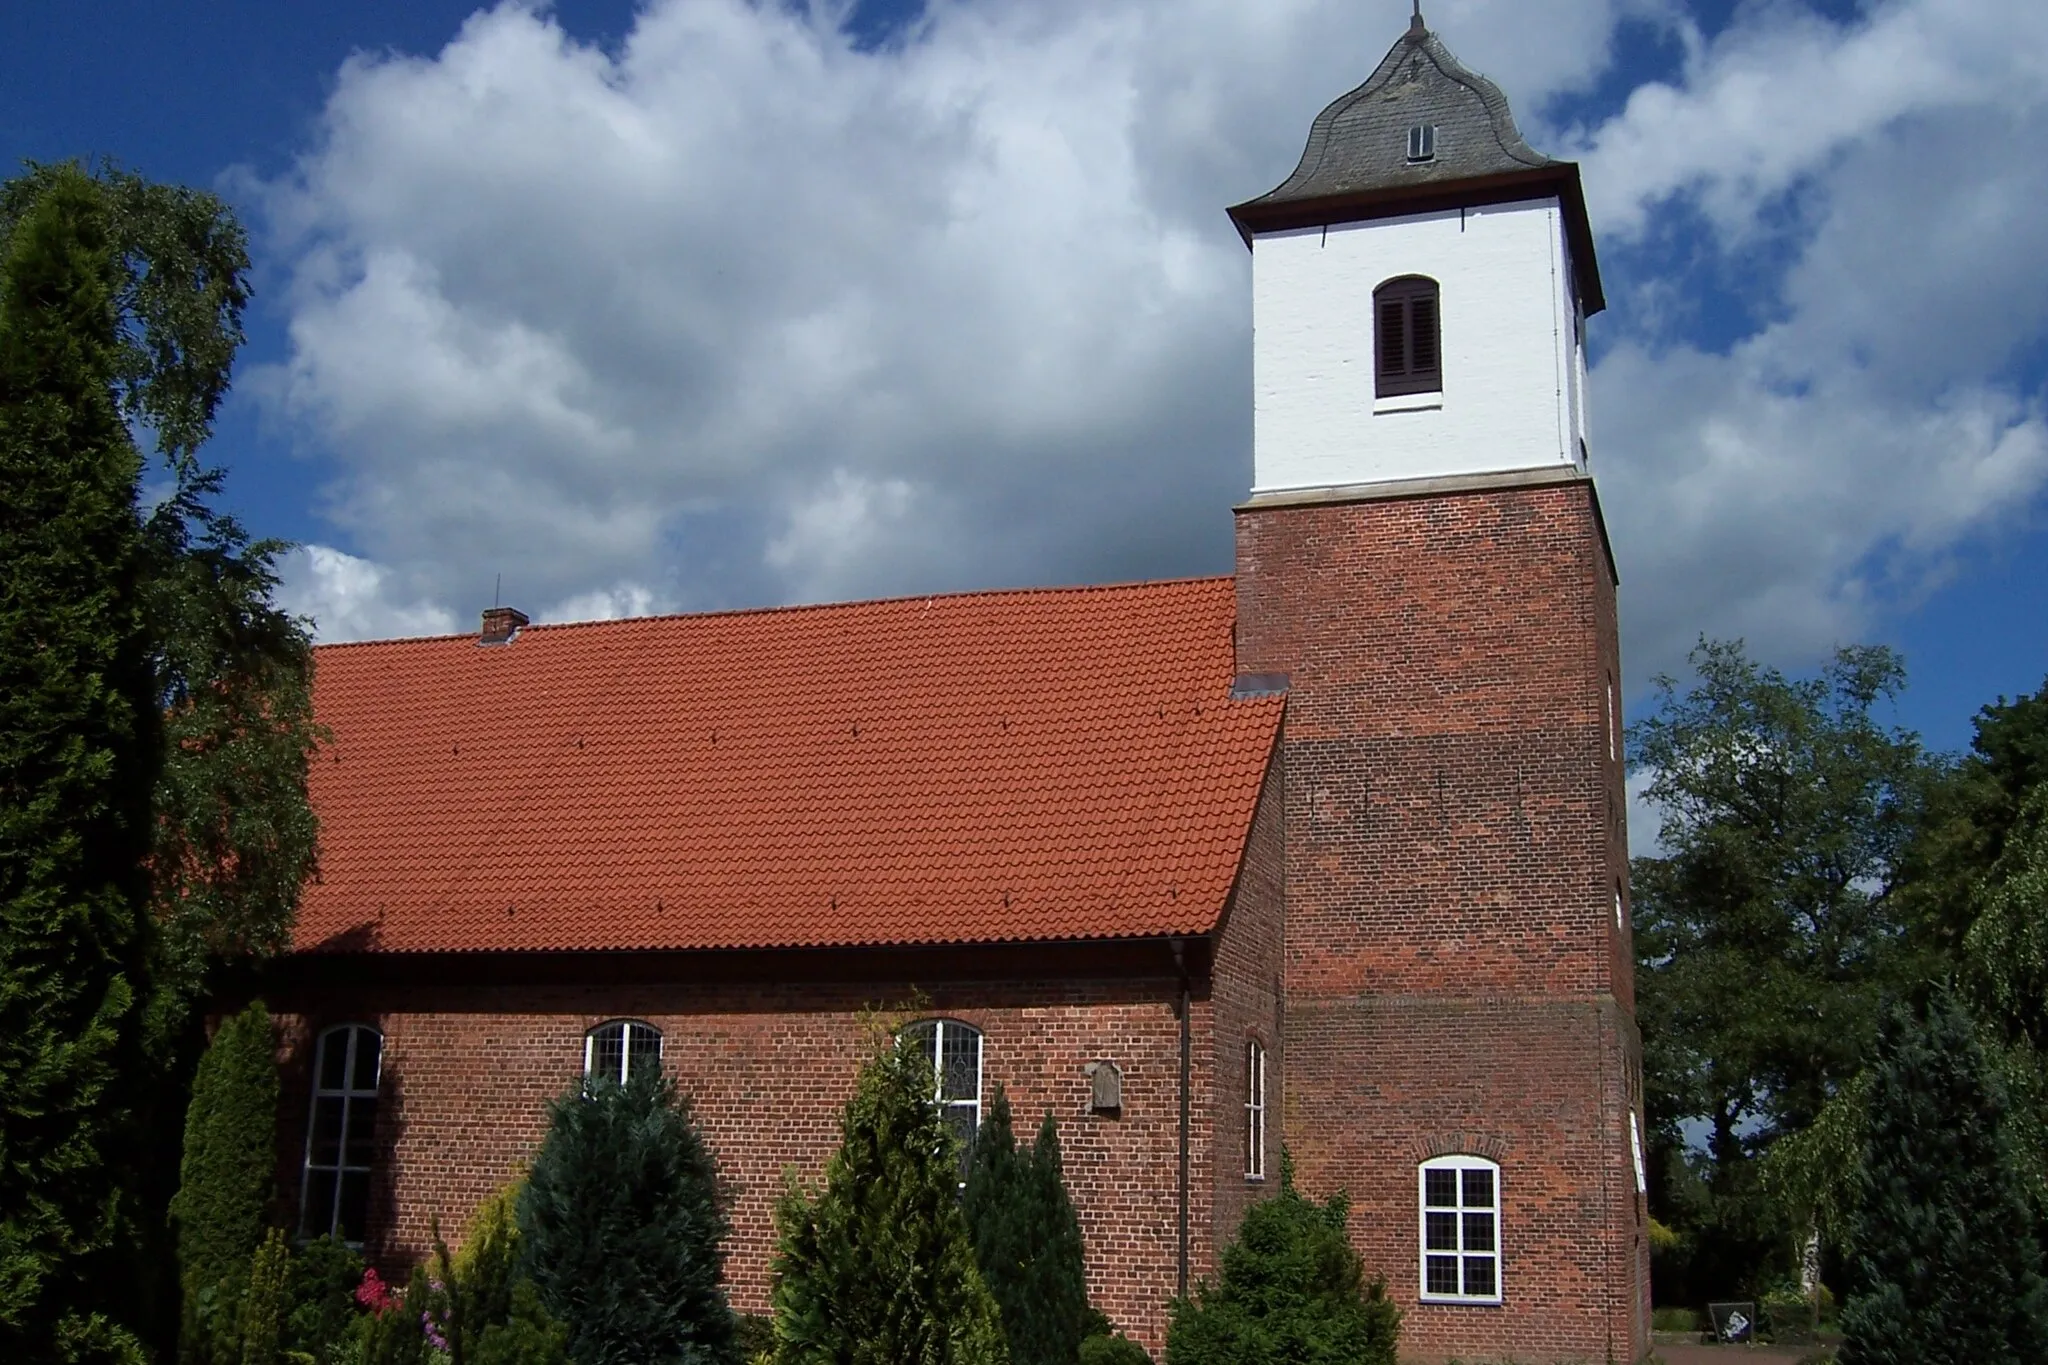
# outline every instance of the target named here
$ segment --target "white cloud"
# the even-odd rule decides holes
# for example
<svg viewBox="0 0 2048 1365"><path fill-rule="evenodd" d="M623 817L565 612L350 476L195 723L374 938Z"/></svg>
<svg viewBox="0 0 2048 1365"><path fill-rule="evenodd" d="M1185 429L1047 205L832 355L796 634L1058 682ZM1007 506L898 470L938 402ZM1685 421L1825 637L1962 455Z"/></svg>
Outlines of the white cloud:
<svg viewBox="0 0 2048 1365"><path fill-rule="evenodd" d="M329 450L342 470L325 503L341 535L388 579L369 596L468 620L495 573L541 619L1010 583L1165 575L1227 568L1230 506L1249 482L1249 263L1220 209L1283 178L1318 107L1368 73L1406 16L1337 0L938 3L906 40L863 53L833 28L826 11L731 0L654 0L614 54L571 41L546 13L511 4L474 16L439 55L352 59L296 172L259 190L287 269L291 356L256 381L268 404ZM1595 379L1595 461L1621 563L1630 674L1677 666L1697 632L1746 633L1782 659L1867 631L1883 604L1931 580L1957 545L2010 522L2047 477L2038 380L2011 368L2048 316L2048 240L2048 173L2024 149L2048 140L2048 10L2023 0L1891 0L1837 25L1784 1L1740 7L1726 32L1702 39L1670 0L1439 0L1428 14L1467 63L1500 79L1533 130L1548 96L1593 85L1624 15L1661 25L1688 44L1682 70L1602 123L1553 137L1558 151L1581 145L1617 303ZM1701 278L1738 279L1758 320L1704 344L1691 287L1644 265L1677 224L1703 221Z"/></svg>
<svg viewBox="0 0 2048 1365"><path fill-rule="evenodd" d="M1583 145L1590 206L1604 231L1630 235L1646 228L1653 207L1677 194L1692 194L1725 234L1745 236L1764 202L1825 169L1836 156L1917 116L1988 105L2014 112L2038 109L2048 98L2048 8L2022 0L1879 0L1850 23L1833 23L1794 3L1751 5L1711 44L1695 40L1680 83L1648 82L1632 92L1622 115L1593 131Z"/></svg>
<svg viewBox="0 0 2048 1365"><path fill-rule="evenodd" d="M381 638L451 634L458 629L456 618L449 610L424 600L400 601L393 598L390 572L374 563L327 546L309 545L295 548L280 563L281 584L277 600L286 611L313 621L315 639L322 643Z"/></svg>
<svg viewBox="0 0 2048 1365"><path fill-rule="evenodd" d="M1612 350L1595 372L1600 461L1624 584L1631 663L1674 670L1697 635L1743 636L1769 657L1798 664L1879 628L1884 609L1939 582L1957 545L2022 524L2048 476L2041 375L2014 368L2016 355L2042 338L2048 310L2048 258L2012 244L2048 240L2048 162L2020 151L2048 139L2048 108L2036 75L2048 59L2048 8L1970 3L1880 5L1867 20L1838 28L1770 6L1693 61L1687 91L1632 97L1625 112L1599 134L1587 170L1622 229L1640 226L1649 206L1682 187L1719 226L1711 242L1765 321L1718 353L1685 344L1639 312L1637 333ZM1766 199L1798 185L1781 278L1773 280ZM1889 85L1877 73L1900 51L1911 51ZM1651 145L1667 149L1655 166L1630 160Z"/></svg>
<svg viewBox="0 0 2048 1365"><path fill-rule="evenodd" d="M539 618L551 623L613 620L647 615L657 610L657 599L652 591L643 585L628 582L586 592L561 601L544 610Z"/></svg>

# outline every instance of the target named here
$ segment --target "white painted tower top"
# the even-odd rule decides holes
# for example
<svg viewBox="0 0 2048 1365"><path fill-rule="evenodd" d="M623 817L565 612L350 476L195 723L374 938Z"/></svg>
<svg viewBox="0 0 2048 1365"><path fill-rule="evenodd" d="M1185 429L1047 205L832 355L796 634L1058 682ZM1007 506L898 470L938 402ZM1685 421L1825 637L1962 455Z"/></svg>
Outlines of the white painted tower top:
<svg viewBox="0 0 2048 1365"><path fill-rule="evenodd" d="M1542 156L1523 141L1499 87L1463 67L1420 18L1416 17L1365 83L1331 103L1314 121L1299 165L1280 186L1229 211L1254 256L1255 495L1447 477L1586 468L1584 319L1605 307L1576 165Z"/></svg>

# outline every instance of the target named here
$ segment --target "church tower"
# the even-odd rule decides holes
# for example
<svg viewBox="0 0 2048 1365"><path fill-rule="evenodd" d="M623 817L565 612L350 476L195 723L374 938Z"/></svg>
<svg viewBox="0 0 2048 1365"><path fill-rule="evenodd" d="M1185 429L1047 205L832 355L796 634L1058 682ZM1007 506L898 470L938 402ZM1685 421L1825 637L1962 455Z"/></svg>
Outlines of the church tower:
<svg viewBox="0 0 2048 1365"><path fill-rule="evenodd" d="M1403 1357L1637 1361L1648 1351L1648 1255L1642 1181L1640 1047L1633 1014L1614 569L1593 481L1585 402L1584 325L1604 304L1576 165L1541 156L1523 141L1499 88L1461 65L1418 15L1368 79L1316 117L1298 167L1276 190L1229 210L1254 259L1255 483L1237 512L1238 668L1248 685L1289 691L1281 758L1286 832L1283 1134L1308 1192L1350 1191L1354 1240L1404 1310Z"/></svg>

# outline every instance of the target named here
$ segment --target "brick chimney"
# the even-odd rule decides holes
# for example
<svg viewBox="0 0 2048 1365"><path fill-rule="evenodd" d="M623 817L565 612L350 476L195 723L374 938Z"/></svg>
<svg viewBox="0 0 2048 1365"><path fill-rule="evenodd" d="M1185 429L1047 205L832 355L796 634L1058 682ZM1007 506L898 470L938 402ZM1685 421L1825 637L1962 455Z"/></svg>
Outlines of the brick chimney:
<svg viewBox="0 0 2048 1365"><path fill-rule="evenodd" d="M520 628L529 624L529 619L523 612L511 607L495 606L483 611L479 644L485 645L501 645L510 643Z"/></svg>

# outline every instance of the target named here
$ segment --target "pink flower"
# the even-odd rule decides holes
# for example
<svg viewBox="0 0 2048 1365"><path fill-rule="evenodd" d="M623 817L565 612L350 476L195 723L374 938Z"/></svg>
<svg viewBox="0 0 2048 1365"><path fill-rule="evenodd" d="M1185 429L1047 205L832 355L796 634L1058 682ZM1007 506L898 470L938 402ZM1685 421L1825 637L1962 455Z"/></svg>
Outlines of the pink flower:
<svg viewBox="0 0 2048 1365"><path fill-rule="evenodd" d="M381 1314L393 1306L394 1296L389 1286L382 1281L374 1267L367 1269L354 1294L356 1302L371 1313Z"/></svg>

